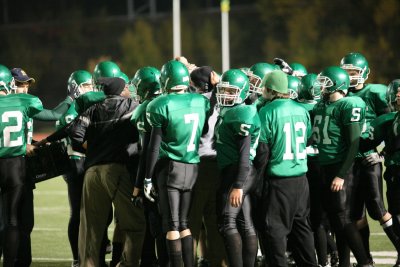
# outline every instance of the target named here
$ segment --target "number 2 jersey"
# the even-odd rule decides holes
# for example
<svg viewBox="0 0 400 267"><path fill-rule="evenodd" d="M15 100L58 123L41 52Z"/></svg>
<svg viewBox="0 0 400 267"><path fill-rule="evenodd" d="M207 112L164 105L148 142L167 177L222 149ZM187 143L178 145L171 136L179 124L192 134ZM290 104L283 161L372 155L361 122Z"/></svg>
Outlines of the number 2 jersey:
<svg viewBox="0 0 400 267"><path fill-rule="evenodd" d="M321 101L317 103L313 110L314 118L313 130L314 138L319 150L319 161L321 165L325 165L343 162L346 158L349 147L349 145L345 139L345 127L351 124L358 124L361 129L365 116L365 103L361 98L354 96L341 98L337 101L330 103L326 101Z"/></svg>
<svg viewBox="0 0 400 267"><path fill-rule="evenodd" d="M26 154L27 136L27 130L28 121L36 114L43 110L42 102L35 96L27 94L10 94L5 96L0 96L0 114L1 118L0 129L0 158L5 158L18 156Z"/></svg>
<svg viewBox="0 0 400 267"><path fill-rule="evenodd" d="M147 107L146 112L147 119L151 126L162 129L163 135L160 149L159 158L166 158L185 163L198 163L199 159L198 148L200 139L206 118L210 108L209 100L200 94L190 93L176 94L178 93L172 93L160 96L150 102Z"/></svg>
<svg viewBox="0 0 400 267"><path fill-rule="evenodd" d="M291 177L304 175L307 171L307 153L306 149L307 141L311 136L312 132L309 112L300 104L290 99L276 99L262 108L259 112L261 127L260 142L268 144L270 151L270 158L266 170L266 176L283 177Z"/></svg>
<svg viewBox="0 0 400 267"><path fill-rule="evenodd" d="M221 170L227 166L233 164L238 164L240 155L240 152L238 146L238 137L250 135L251 139L250 157L249 162L254 159L259 137L260 129L260 120L255 105L247 105L243 104L230 107L225 107L221 108L217 123L215 127L215 145L217 153L217 160L219 169Z"/></svg>

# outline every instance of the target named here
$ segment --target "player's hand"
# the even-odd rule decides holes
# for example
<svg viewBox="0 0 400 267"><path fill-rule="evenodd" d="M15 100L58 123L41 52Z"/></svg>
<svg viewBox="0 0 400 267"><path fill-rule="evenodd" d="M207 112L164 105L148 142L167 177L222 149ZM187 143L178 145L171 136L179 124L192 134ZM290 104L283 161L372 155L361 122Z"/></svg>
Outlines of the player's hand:
<svg viewBox="0 0 400 267"><path fill-rule="evenodd" d="M229 199L232 207L239 207L241 205L243 197L243 189L239 189L233 188L230 193Z"/></svg>
<svg viewBox="0 0 400 267"><path fill-rule="evenodd" d="M46 144L48 142L46 138L45 138L40 141L33 143L33 146L38 147L42 146Z"/></svg>
<svg viewBox="0 0 400 267"><path fill-rule="evenodd" d="M155 202L156 194L155 190L152 183L152 179L150 178L145 178L144 181L144 192L145 196L149 201L154 202Z"/></svg>
<svg viewBox="0 0 400 267"><path fill-rule="evenodd" d="M26 149L26 155L30 157L35 155L35 152L36 146L29 144L27 144Z"/></svg>
<svg viewBox="0 0 400 267"><path fill-rule="evenodd" d="M281 70L287 74L291 75L293 72L293 70L286 61L280 58L274 58L273 62L281 68Z"/></svg>
<svg viewBox="0 0 400 267"><path fill-rule="evenodd" d="M143 199L141 194L140 193L140 189L136 187L135 186L131 197L131 201L134 205L136 207L142 208L143 206Z"/></svg>
<svg viewBox="0 0 400 267"><path fill-rule="evenodd" d="M344 181L345 180L339 177L335 177L332 182L331 185L331 191L333 192L337 192L343 189Z"/></svg>
<svg viewBox="0 0 400 267"><path fill-rule="evenodd" d="M78 97L79 97L80 93L79 88L80 87L76 85L74 86L70 86L68 89L68 97L69 97L73 100Z"/></svg>
<svg viewBox="0 0 400 267"><path fill-rule="evenodd" d="M384 156L379 154L380 153L375 152L370 154L364 159L363 158L362 164L366 166L371 166L380 163L384 161Z"/></svg>

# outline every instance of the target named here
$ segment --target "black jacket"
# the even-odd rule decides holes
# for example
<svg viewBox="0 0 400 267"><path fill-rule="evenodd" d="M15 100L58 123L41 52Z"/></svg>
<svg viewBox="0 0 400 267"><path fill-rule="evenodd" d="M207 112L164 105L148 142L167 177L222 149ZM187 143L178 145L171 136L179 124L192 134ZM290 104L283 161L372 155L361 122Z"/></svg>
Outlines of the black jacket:
<svg viewBox="0 0 400 267"><path fill-rule="evenodd" d="M74 146L81 145L87 140L87 147L85 165L85 169L95 165L111 163L118 163L127 164L129 156L127 149L129 145L138 141L139 136L136 127L130 121L133 110L139 105L136 101L119 96L108 96L104 101L93 105L85 111L68 126L66 130Z"/></svg>

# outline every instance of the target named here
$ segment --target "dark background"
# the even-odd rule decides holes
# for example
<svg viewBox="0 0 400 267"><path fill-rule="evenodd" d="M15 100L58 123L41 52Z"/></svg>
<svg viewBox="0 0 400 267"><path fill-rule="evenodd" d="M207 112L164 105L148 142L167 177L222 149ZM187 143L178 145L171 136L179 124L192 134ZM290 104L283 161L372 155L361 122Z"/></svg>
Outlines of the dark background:
<svg viewBox="0 0 400 267"><path fill-rule="evenodd" d="M40 97L46 108L52 108L65 97L67 79L72 72L78 69L93 71L95 64L102 60L112 60L118 63L123 71L131 78L137 69L146 65L152 65L159 68L168 60L172 58L172 0L37 0L33 1L11 0L0 0L0 63L10 68L20 67L37 80L30 93ZM338 65L342 57L349 52L362 52L370 62L371 74L368 81L387 84L392 80L399 77L400 64L399 60L400 0L337 0L333 1L309 0L232 0L230 15L230 57L231 67L248 67L258 62L272 62L274 57L283 57L289 62L299 62L306 66L309 72L317 73L325 66ZM221 25L219 1L211 0L181 0L182 54L197 65L212 65L219 73L221 70ZM52 127L53 124L36 124L42 132L44 126Z"/></svg>

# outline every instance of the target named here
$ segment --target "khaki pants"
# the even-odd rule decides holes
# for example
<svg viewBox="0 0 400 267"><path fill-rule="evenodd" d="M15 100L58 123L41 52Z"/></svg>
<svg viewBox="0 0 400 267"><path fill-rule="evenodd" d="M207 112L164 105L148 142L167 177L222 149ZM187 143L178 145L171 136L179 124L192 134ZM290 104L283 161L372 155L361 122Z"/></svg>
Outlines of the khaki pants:
<svg viewBox="0 0 400 267"><path fill-rule="evenodd" d="M139 266L146 225L142 209L136 207L131 203L130 198L133 189L133 185L130 180L129 174L125 165L113 163L114 164L97 165L89 168L85 174L80 215L79 244L80 267L92 266L99 267L99 255L100 247L106 225L110 204L113 203L115 208L115 213L118 219L120 229L125 236L125 242L123 254L120 266L130 266L134 267Z"/></svg>

